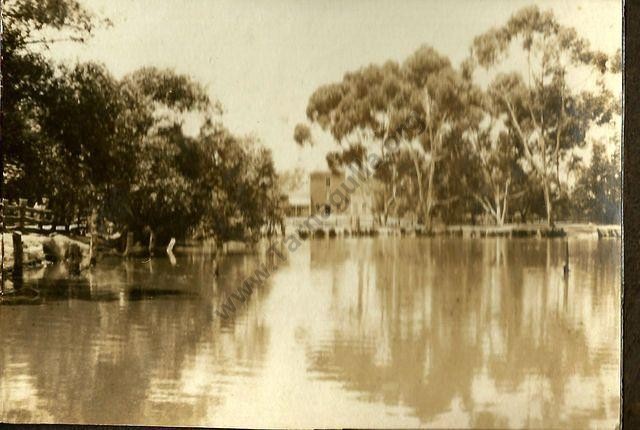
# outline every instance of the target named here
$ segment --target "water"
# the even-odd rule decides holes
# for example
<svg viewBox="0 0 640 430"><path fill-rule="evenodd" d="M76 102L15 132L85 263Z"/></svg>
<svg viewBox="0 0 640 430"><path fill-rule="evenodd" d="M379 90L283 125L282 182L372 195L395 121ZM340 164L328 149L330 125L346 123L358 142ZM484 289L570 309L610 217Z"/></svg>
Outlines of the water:
<svg viewBox="0 0 640 430"><path fill-rule="evenodd" d="M293 253L227 322L216 314L224 300L261 262L274 263L259 255L227 256L221 264L219 279L214 278L210 254L197 251L178 257L175 267L167 258L144 261L105 260L85 279L64 282L60 267L52 266L29 275L24 287L30 292L22 302L0 307L0 421L23 421L272 427L363 427L506 427L615 428L619 415L620 241L570 239L571 272L566 282L562 273L564 248L562 240L367 238L308 241Z"/></svg>

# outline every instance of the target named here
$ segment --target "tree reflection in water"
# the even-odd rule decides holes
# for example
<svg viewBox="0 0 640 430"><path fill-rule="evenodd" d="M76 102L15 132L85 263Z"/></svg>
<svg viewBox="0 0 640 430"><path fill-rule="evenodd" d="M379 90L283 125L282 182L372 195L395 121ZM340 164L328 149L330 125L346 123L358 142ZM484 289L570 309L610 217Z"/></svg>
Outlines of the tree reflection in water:
<svg viewBox="0 0 640 430"><path fill-rule="evenodd" d="M620 242L571 239L571 274L563 279L564 248L562 240L426 238L309 239L226 321L219 320L214 311L260 263L274 264L264 254L225 256L216 279L210 253L202 251L178 255L174 266L169 259L102 261L87 277L69 281L59 265L31 273L24 284L40 293L35 305L0 306L0 332L3 336L0 357L0 419L6 421L259 426L288 427L338 426L535 427L614 427L618 416Z"/></svg>
<svg viewBox="0 0 640 430"><path fill-rule="evenodd" d="M95 423L198 423L208 409L222 398L227 380L237 375L254 373L266 348L269 330L248 312L239 312L222 327L212 314L218 297L212 284L211 264L199 264L203 260L184 257L174 269L167 260L108 262L86 279L64 282L58 266L50 266L24 283L41 291L40 306L4 306L0 308L0 331L3 335L3 346L0 358L0 417L6 421L45 421ZM226 259L222 276L231 285L240 280L242 269L249 270L255 263L252 257L232 256ZM204 363L197 361L203 353L210 359ZM259 294L252 298L258 302L263 299ZM269 294L266 287L260 294ZM200 381L201 374L209 377Z"/></svg>
<svg viewBox="0 0 640 430"><path fill-rule="evenodd" d="M602 422L616 423L618 413L619 277L619 242L572 241L572 274L566 282L562 276L563 250L562 241L550 241L492 239L465 242L443 239L424 241L389 239L380 241L312 243L311 266L319 269L339 266L340 270L332 270L330 311L335 320L330 336L307 344L309 367L319 378L340 381L347 389L359 392L364 399L411 406L423 423L484 427L542 427L567 425L584 428ZM440 420L443 414L456 410L455 404L461 408L454 424Z"/></svg>

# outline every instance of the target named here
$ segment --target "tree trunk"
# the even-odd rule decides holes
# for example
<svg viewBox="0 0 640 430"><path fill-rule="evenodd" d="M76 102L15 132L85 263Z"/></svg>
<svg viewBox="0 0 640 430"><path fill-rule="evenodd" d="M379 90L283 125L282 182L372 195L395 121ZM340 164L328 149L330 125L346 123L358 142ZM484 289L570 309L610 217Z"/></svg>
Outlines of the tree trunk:
<svg viewBox="0 0 640 430"><path fill-rule="evenodd" d="M394 218L397 218L397 199L396 201L397 195L397 168L394 162L393 164L392 177L392 203L393 207L392 211Z"/></svg>
<svg viewBox="0 0 640 430"><path fill-rule="evenodd" d="M501 204L500 193L498 190L495 194L494 198L495 204L495 215L496 225L501 226L502 226L503 222L503 214Z"/></svg>
<svg viewBox="0 0 640 430"><path fill-rule="evenodd" d="M501 219L500 225L504 225L505 220L507 211L508 198L509 192L510 179L509 179L505 187L505 192L503 202L502 218Z"/></svg>
<svg viewBox="0 0 640 430"><path fill-rule="evenodd" d="M424 195L422 173L417 155L415 153L409 144L409 151L412 157L412 159L416 173L417 182L418 186L418 202L416 206L416 214L419 218L422 214L422 212L424 205Z"/></svg>
<svg viewBox="0 0 640 430"><path fill-rule="evenodd" d="M425 220L425 224L427 231L431 231L432 227L431 218L431 211L433 203L433 185L436 162L432 159L430 163L428 186L427 192L425 214L424 212Z"/></svg>
<svg viewBox="0 0 640 430"><path fill-rule="evenodd" d="M545 203L547 218L547 223L549 227L553 227L552 204L550 196L549 182L546 177L543 181L543 187Z"/></svg>

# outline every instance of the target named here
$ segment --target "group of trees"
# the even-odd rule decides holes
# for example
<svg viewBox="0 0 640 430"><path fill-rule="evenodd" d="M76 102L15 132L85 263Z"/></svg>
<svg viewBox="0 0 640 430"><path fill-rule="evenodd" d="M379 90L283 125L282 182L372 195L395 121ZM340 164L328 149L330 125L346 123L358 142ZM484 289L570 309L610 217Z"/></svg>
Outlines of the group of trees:
<svg viewBox="0 0 640 430"><path fill-rule="evenodd" d="M80 213L98 212L100 219L112 221L121 228L140 233L150 228L161 238L190 235L213 235L222 240L245 236L280 216L278 181L270 153L256 139L234 136L220 123L221 108L218 102L211 100L202 86L187 76L151 67L142 68L118 80L101 64L81 63L74 66L58 65L41 53L62 38L82 42L100 22L74 0L9 0L4 3L2 98L3 120L3 197L10 199L25 198L33 203L45 197L58 222L67 222ZM202 124L198 136L184 134L182 124L187 116L201 118Z"/></svg>
<svg viewBox="0 0 640 430"><path fill-rule="evenodd" d="M552 226L558 217L608 222L618 221L620 197L619 164L615 156L606 162L601 161L607 155L597 143L593 148L593 167L583 167L576 150L587 146L586 136L591 127L610 124L620 115L620 97L607 89L606 80L621 72L621 52L610 55L595 50L573 29L559 24L552 13L533 6L518 11L501 27L492 29L474 39L469 56L458 68L453 67L449 59L429 46L422 46L401 64L391 61L346 73L342 81L321 86L310 97L306 113L311 124L329 132L339 147L327 155L328 166L335 171L350 163L363 164L371 151L383 158L374 174L381 184L377 208L383 219L390 215L413 214L428 227L436 214L444 221L468 221L473 214L486 213L498 224L504 223L510 214L517 214L524 221L538 216ZM309 125L297 124L293 137L299 145L314 143ZM491 81L483 89L478 81L483 72ZM526 74L506 71L513 62ZM574 84L575 76L583 76L580 90ZM594 180L593 175L605 175L609 181ZM592 188L598 182L598 191Z"/></svg>

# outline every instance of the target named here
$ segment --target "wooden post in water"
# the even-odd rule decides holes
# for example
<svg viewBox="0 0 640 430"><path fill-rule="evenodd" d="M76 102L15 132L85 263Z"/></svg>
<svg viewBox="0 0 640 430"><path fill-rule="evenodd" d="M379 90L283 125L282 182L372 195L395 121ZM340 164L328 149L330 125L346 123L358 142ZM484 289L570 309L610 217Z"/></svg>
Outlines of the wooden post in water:
<svg viewBox="0 0 640 430"><path fill-rule="evenodd" d="M4 211L0 215L2 217L2 221L0 227L0 236L1 234L0 241L1 252L0 269L0 295L4 295L4 254L5 256L4 247Z"/></svg>
<svg viewBox="0 0 640 430"><path fill-rule="evenodd" d="M214 278L215 277L216 279L219 275L219 264L218 260L219 255L219 251L217 248L214 254L213 265Z"/></svg>
<svg viewBox="0 0 640 430"><path fill-rule="evenodd" d="M174 247L176 242L175 238L172 237L166 249L167 253L172 253Z"/></svg>
<svg viewBox="0 0 640 430"><path fill-rule="evenodd" d="M148 246L149 256L152 257L154 256L155 238L155 236L153 230L149 229L149 242Z"/></svg>
<svg viewBox="0 0 640 430"><path fill-rule="evenodd" d="M82 253L79 246L75 243L71 243L68 248L65 254L65 262L70 274L75 275L80 274L80 266L82 259Z"/></svg>
<svg viewBox="0 0 640 430"><path fill-rule="evenodd" d="M166 249L171 264L174 265L176 264L176 259L174 254L173 253L173 249L175 245L176 240L172 237Z"/></svg>
<svg viewBox="0 0 640 430"><path fill-rule="evenodd" d="M22 236L21 232L14 231L12 234L12 238L14 255L13 278L18 280L22 278L23 253L22 244Z"/></svg>
<svg viewBox="0 0 640 430"><path fill-rule="evenodd" d="M131 252L133 245L134 237L133 232L127 232L126 240L126 244L124 254L125 257L129 256Z"/></svg>
<svg viewBox="0 0 640 430"><path fill-rule="evenodd" d="M90 239L89 260L89 264L92 265L92 266L96 264L97 256L97 238L96 234L92 232L90 235Z"/></svg>
<svg viewBox="0 0 640 430"><path fill-rule="evenodd" d="M97 236L96 232L97 228L96 223L97 225L97 210L93 209L88 224L90 234L90 238L89 261L90 265L95 265L97 258Z"/></svg>
<svg viewBox="0 0 640 430"><path fill-rule="evenodd" d="M569 271L569 247L568 238L565 242L565 263L563 268L563 272L565 277L568 277Z"/></svg>

